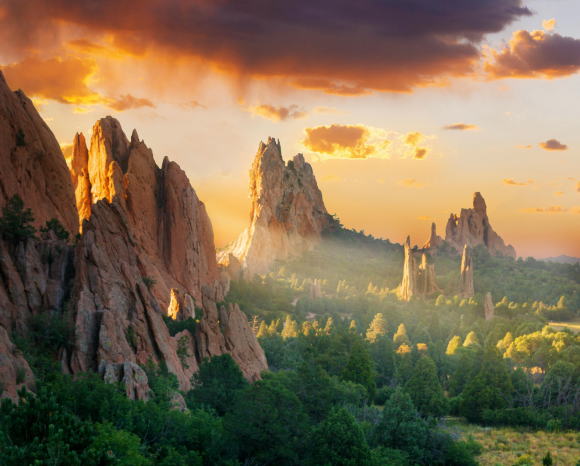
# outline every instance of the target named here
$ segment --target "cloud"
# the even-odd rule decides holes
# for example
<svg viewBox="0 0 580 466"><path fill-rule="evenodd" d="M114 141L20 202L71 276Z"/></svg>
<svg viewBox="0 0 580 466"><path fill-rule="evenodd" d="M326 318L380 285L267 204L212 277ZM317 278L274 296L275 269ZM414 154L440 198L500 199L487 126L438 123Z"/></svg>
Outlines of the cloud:
<svg viewBox="0 0 580 466"><path fill-rule="evenodd" d="M489 79L516 78L554 78L572 75L580 71L580 39L565 36L540 30L532 31L520 30L514 33L508 45L500 50L489 49L484 67Z"/></svg>
<svg viewBox="0 0 580 466"><path fill-rule="evenodd" d="M115 110L119 111L123 111L131 109L135 109L145 107L149 107L153 108L156 106L149 99L143 98L138 98L128 94L120 96L119 98L112 98L106 99L107 106Z"/></svg>
<svg viewBox="0 0 580 466"><path fill-rule="evenodd" d="M447 125L443 127L443 129L448 130L450 130L465 131L478 129L478 125L460 123L456 123L456 124Z"/></svg>
<svg viewBox="0 0 580 466"><path fill-rule="evenodd" d="M302 142L305 149L324 158L366 159L371 158L388 159L394 156L402 158L411 158L422 159L428 154L428 147L418 147L419 143L424 145L425 141L431 138L417 132L403 134L361 124L333 124L326 126L318 126L305 129L305 136Z"/></svg>
<svg viewBox="0 0 580 466"><path fill-rule="evenodd" d="M12 85L23 89L29 95L57 101L63 103L80 105L85 104L94 104L102 101L101 96L89 88L86 83L95 70L95 64L91 61L72 57L43 59L38 57L30 57L20 62L2 67L3 72L8 82Z"/></svg>
<svg viewBox="0 0 580 466"><path fill-rule="evenodd" d="M262 105L248 107L247 110L254 114L273 121L283 121L291 119L298 119L306 117L307 113L299 108L297 105L291 105L287 107L282 106L278 107L267 104L260 104Z"/></svg>
<svg viewBox="0 0 580 466"><path fill-rule="evenodd" d="M207 109L207 106L194 99L186 102L183 102L179 105L184 109L194 109L198 108Z"/></svg>
<svg viewBox="0 0 580 466"><path fill-rule="evenodd" d="M401 186L413 188L419 188L424 187L424 184L417 181L416 179L412 178L408 178L401 180L399 183Z"/></svg>
<svg viewBox="0 0 580 466"><path fill-rule="evenodd" d="M507 179L503 179L503 183L507 185L514 186L526 186L530 185L534 183L534 180L530 179L526 181L517 181L511 178L505 178Z"/></svg>
<svg viewBox="0 0 580 466"><path fill-rule="evenodd" d="M75 113L86 113L91 105L103 105L117 111L146 107L154 107L153 103L148 99L136 97L130 94L125 94L118 97L104 96L93 90L87 84L96 71L96 65L93 60L74 57L58 57L45 59L34 56L19 62L5 66L1 69L9 83L22 89L36 101L44 102L45 99L52 100L65 104L71 104L76 106Z"/></svg>
<svg viewBox="0 0 580 466"><path fill-rule="evenodd" d="M527 208L522 210L522 212L529 213L541 213L556 214L568 212L568 209L564 207L557 205L553 206L545 207Z"/></svg>
<svg viewBox="0 0 580 466"><path fill-rule="evenodd" d="M556 19L554 18L551 19L542 21L542 27L547 31L552 31L556 26Z"/></svg>
<svg viewBox="0 0 580 466"><path fill-rule="evenodd" d="M343 95L359 95L374 91L408 92L419 86L439 85L448 77L470 75L479 59L479 45L487 34L499 32L513 22L532 13L518 0L483 0L434 2L430 0L361 0L354 2L343 0L297 0L293 2L238 1L182 0L100 0L96 9L94 0L52 0L4 0L4 14L0 21L0 40L7 55L21 54L40 49L44 52L62 45L63 29L74 30L88 42L77 47L96 43L95 37L110 36L115 47L137 56L144 56L156 49L177 57L192 57L231 75L283 80L294 86Z"/></svg>
<svg viewBox="0 0 580 466"><path fill-rule="evenodd" d="M580 181L578 181L576 185L576 191L580 193Z"/></svg>
<svg viewBox="0 0 580 466"><path fill-rule="evenodd" d="M542 149L550 151L563 151L568 149L568 146L559 142L558 140L554 139L550 139L546 141L539 143L539 145Z"/></svg>
<svg viewBox="0 0 580 466"><path fill-rule="evenodd" d="M533 148L533 145L529 144L525 145L517 145L516 148L521 149L527 149L525 150Z"/></svg>

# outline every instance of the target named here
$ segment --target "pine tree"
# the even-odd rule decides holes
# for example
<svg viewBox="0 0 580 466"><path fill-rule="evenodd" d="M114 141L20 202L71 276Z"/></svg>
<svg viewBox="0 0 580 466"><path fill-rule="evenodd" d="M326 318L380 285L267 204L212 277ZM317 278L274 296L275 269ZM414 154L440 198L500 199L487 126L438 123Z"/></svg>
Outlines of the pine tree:
<svg viewBox="0 0 580 466"><path fill-rule="evenodd" d="M15 195L8 200L2 211L3 215L0 219L0 235L9 241L16 244L33 236L36 230L32 225L34 218L30 208L25 208L22 200L19 195Z"/></svg>
<svg viewBox="0 0 580 466"><path fill-rule="evenodd" d="M513 341L513 336L511 332L507 332L504 337L500 340L498 341L496 346L499 351L503 353L507 350L512 343Z"/></svg>
<svg viewBox="0 0 580 466"><path fill-rule="evenodd" d="M407 333L407 331L406 327L404 323L401 323L398 328L397 331L393 337L393 341L395 344L395 346L400 346L401 344L405 344L409 345L410 343Z"/></svg>
<svg viewBox="0 0 580 466"><path fill-rule="evenodd" d="M349 325L349 331L355 333L356 333L357 329L357 324L355 320L351 320L350 324Z"/></svg>
<svg viewBox="0 0 580 466"><path fill-rule="evenodd" d="M332 332L334 324L333 318L331 317L330 316L327 320L327 321L324 328L324 334L328 335Z"/></svg>
<svg viewBox="0 0 580 466"><path fill-rule="evenodd" d="M461 337L459 336L453 336L449 342L447 346L446 353L446 355L454 355L459 347L461 346L462 342Z"/></svg>
<svg viewBox="0 0 580 466"><path fill-rule="evenodd" d="M366 388L370 400L374 399L376 386L375 385L375 373L372 360L366 348L360 340L355 342L351 350L348 361L342 373L342 378L349 381L360 384Z"/></svg>
<svg viewBox="0 0 580 466"><path fill-rule="evenodd" d="M268 328L268 335L270 336L274 336L278 334L278 330L280 322L279 319L274 319L270 324Z"/></svg>
<svg viewBox="0 0 580 466"><path fill-rule="evenodd" d="M283 339L294 338L298 337L298 327L296 321L292 319L290 315L287 315L284 324L281 335Z"/></svg>
<svg viewBox="0 0 580 466"><path fill-rule="evenodd" d="M380 337L384 336L387 332L387 324L382 313L377 313L374 317L366 333L367 340L373 343Z"/></svg>
<svg viewBox="0 0 580 466"><path fill-rule="evenodd" d="M304 321L302 325L302 330L301 328L302 335L307 336L309 336L313 331L313 327L311 322L309 321Z"/></svg>
<svg viewBox="0 0 580 466"><path fill-rule="evenodd" d="M259 338L262 338L267 336L268 334L268 327L264 320L262 320L260 324L260 326L256 335L258 339Z"/></svg>
<svg viewBox="0 0 580 466"><path fill-rule="evenodd" d="M447 409L447 400L445 399L441 385L437 375L437 369L433 360L428 355L422 355L413 369L412 375L405 385L405 390L411 397L415 406L422 415L434 417L440 417L446 413Z"/></svg>
<svg viewBox="0 0 580 466"><path fill-rule="evenodd" d="M464 341L463 345L464 347L468 347L476 345L480 345L479 339L474 331L470 331L467 335Z"/></svg>

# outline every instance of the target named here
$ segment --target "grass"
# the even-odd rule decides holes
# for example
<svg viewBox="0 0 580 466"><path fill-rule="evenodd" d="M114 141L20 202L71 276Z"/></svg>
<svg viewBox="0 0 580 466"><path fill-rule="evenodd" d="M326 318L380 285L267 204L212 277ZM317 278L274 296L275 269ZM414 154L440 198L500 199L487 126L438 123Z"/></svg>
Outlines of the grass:
<svg viewBox="0 0 580 466"><path fill-rule="evenodd" d="M549 322L549 324L548 325L558 331L562 330L567 329L571 330L574 333L580 333L580 321L573 321L571 322Z"/></svg>
<svg viewBox="0 0 580 466"><path fill-rule="evenodd" d="M547 452L551 453L554 466L574 466L580 463L580 432L552 432L523 430L511 428L491 428L467 423L455 418L445 420L445 429L455 437L466 439L470 436L482 445L483 451L477 460L481 466L511 466L521 460L519 464L542 465L542 459ZM521 461L525 458L529 458L529 462Z"/></svg>

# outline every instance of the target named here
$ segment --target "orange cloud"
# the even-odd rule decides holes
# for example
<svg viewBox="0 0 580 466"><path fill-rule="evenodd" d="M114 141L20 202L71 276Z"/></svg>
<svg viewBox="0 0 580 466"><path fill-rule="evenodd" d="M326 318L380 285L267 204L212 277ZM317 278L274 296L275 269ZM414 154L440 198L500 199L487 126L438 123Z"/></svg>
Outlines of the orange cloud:
<svg viewBox="0 0 580 466"><path fill-rule="evenodd" d="M87 106L98 105L103 105L117 111L155 106L149 99L139 98L129 94L125 94L118 97L104 96L89 87L89 83L97 70L97 65L93 60L74 57L58 57L43 59L36 56L31 56L19 62L2 67L2 71L12 86L24 89L27 94L36 100L41 99L46 99L76 106L75 113L83 113L87 111Z"/></svg>
<svg viewBox="0 0 580 466"><path fill-rule="evenodd" d="M71 57L43 59L36 57L30 57L22 61L1 68L8 82L12 85L24 89L30 95L69 104L91 104L98 103L102 100L99 94L90 89L87 85L88 80L97 67L93 61Z"/></svg>
<svg viewBox="0 0 580 466"><path fill-rule="evenodd" d="M334 124L329 126L321 126L305 129L306 136L303 141L304 146L314 152L339 157L363 159L375 154L377 150L375 146L368 144L370 132L367 128L361 125L342 125Z"/></svg>
<svg viewBox="0 0 580 466"><path fill-rule="evenodd" d="M456 124L447 125L443 127L443 129L448 130L452 130L465 131L478 129L478 125L460 123L456 123Z"/></svg>
<svg viewBox="0 0 580 466"><path fill-rule="evenodd" d="M551 31L555 28L556 24L556 19L554 18L551 19L542 21L542 27L547 31Z"/></svg>
<svg viewBox="0 0 580 466"><path fill-rule="evenodd" d="M412 178L408 178L400 181L399 183L401 186L413 188L420 188L424 186L425 185Z"/></svg>
<svg viewBox="0 0 580 466"><path fill-rule="evenodd" d="M546 141L539 143L539 145L542 149L550 151L563 151L568 149L568 146L559 142L558 140L554 139L550 139Z"/></svg>
<svg viewBox="0 0 580 466"><path fill-rule="evenodd" d="M576 185L576 191L579 192L580 192L580 181L578 181Z"/></svg>
<svg viewBox="0 0 580 466"><path fill-rule="evenodd" d="M305 149L321 156L335 158L362 159L372 158L387 159L393 157L422 159L428 154L428 148L417 146L424 140L429 138L418 132L403 134L374 127L358 124L353 125L333 124L326 126L319 126L305 129L305 137L302 142Z"/></svg>
<svg viewBox="0 0 580 466"><path fill-rule="evenodd" d="M531 149L533 146L530 144L526 144L528 145L517 145L516 147L520 149Z"/></svg>
<svg viewBox="0 0 580 466"><path fill-rule="evenodd" d="M180 108L181 107L185 109L193 109L197 108L208 109L206 108L208 107L196 100L189 100L191 101L184 102L180 104Z"/></svg>
<svg viewBox="0 0 580 466"><path fill-rule="evenodd" d="M304 118L308 114L304 111L299 109L298 105L291 105L287 107L282 106L278 107L267 104L263 104L256 106L248 107L248 111L254 114L273 121L284 121L290 119L297 119Z"/></svg>
<svg viewBox="0 0 580 466"><path fill-rule="evenodd" d="M577 73L580 69L580 39L571 38L540 30L532 31L519 30L513 34L512 38L507 46L500 50L489 49L484 68L490 79L514 78L553 78L567 76Z"/></svg>
<svg viewBox="0 0 580 466"><path fill-rule="evenodd" d="M107 105L111 108L115 110L120 111L145 107L150 107L152 108L156 106L148 99L135 97L129 94L120 96L119 98L110 98L105 100Z"/></svg>
<svg viewBox="0 0 580 466"><path fill-rule="evenodd" d="M511 178L505 178L507 179L503 179L503 183L507 185L514 186L526 186L530 185L534 183L534 180L528 179L530 180L519 182Z"/></svg>

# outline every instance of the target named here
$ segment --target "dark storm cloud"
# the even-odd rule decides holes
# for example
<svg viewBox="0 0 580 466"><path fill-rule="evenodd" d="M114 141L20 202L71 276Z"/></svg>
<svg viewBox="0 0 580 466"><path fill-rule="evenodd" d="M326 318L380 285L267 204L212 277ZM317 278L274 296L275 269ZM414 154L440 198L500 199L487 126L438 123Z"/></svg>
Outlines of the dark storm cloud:
<svg viewBox="0 0 580 466"><path fill-rule="evenodd" d="M150 47L161 48L171 54L198 57L232 74L262 77L283 77L297 87L319 89L333 93L351 95L367 93L371 90L406 92L414 87L430 85L445 77L469 74L479 57L478 45L485 34L500 31L515 20L531 13L519 0L359 0L299 0L291 2L264 0L79 0L72 2L68 0L5 0L0 15L0 40L15 53L57 47L63 25L76 25L85 30L87 40L104 33L112 35L117 46L136 54L145 54Z"/></svg>

